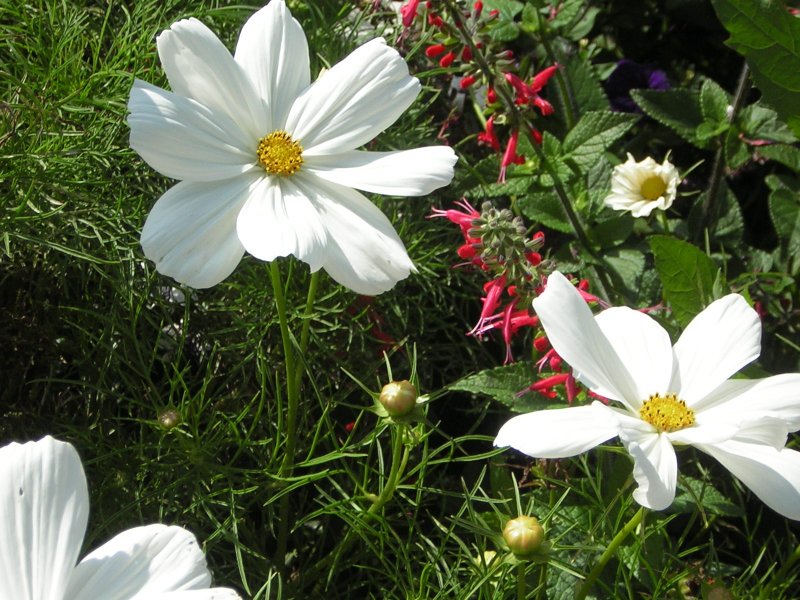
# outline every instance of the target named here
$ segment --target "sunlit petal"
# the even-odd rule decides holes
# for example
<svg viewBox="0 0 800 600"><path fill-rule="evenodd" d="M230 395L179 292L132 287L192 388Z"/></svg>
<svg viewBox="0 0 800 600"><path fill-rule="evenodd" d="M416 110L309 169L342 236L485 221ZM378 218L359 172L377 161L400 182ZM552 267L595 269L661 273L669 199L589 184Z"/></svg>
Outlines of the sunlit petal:
<svg viewBox="0 0 800 600"><path fill-rule="evenodd" d="M22 444L13 443L0 448L0 522L2 526L0 537L0 597L4 600L62 600L72 570L77 561L86 527L89 504L86 482L80 459L72 446L45 436L41 441Z"/></svg>
<svg viewBox="0 0 800 600"><path fill-rule="evenodd" d="M626 448L634 460L633 474L638 486L633 493L634 499L641 505L654 510L661 510L670 506L674 499L677 479L677 459L672 445L666 435L640 429L632 429L624 428L620 435Z"/></svg>
<svg viewBox="0 0 800 600"><path fill-rule="evenodd" d="M618 435L619 423L617 412L596 401L590 405L570 408L537 411L513 417L502 426L494 442L494 446L509 446L529 456L539 458L561 458L578 455Z"/></svg>

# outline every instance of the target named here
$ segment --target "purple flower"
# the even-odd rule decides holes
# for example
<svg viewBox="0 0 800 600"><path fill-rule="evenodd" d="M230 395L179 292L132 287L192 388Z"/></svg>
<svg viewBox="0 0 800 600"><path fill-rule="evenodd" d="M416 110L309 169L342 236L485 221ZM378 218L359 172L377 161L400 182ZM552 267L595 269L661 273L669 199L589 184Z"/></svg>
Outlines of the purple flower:
<svg viewBox="0 0 800 600"><path fill-rule="evenodd" d="M616 111L641 113L642 112L630 95L631 89L642 89L667 90L671 87L664 71L642 65L627 59L621 59L606 81L604 87L611 104L612 109Z"/></svg>

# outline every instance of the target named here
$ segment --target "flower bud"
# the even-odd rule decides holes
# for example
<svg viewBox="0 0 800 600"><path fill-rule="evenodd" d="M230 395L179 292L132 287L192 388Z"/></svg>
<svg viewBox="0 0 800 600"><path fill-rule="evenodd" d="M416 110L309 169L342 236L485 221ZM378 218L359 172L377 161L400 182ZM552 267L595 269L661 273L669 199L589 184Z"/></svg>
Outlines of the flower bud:
<svg viewBox="0 0 800 600"><path fill-rule="evenodd" d="M506 524L503 531L503 537L513 554L518 558L529 558L534 555L541 546L545 536L543 529L536 518L528 516L520 516L516 518L509 520Z"/></svg>
<svg viewBox="0 0 800 600"><path fill-rule="evenodd" d="M379 397L380 402L390 416L395 417L400 417L409 414L416 407L417 393L416 389L408 380L403 380L396 382L391 382L383 387Z"/></svg>
<svg viewBox="0 0 800 600"><path fill-rule="evenodd" d="M158 414L158 421L161 426L166 430L170 430L174 428L179 425L181 420L178 412L174 409L167 409Z"/></svg>

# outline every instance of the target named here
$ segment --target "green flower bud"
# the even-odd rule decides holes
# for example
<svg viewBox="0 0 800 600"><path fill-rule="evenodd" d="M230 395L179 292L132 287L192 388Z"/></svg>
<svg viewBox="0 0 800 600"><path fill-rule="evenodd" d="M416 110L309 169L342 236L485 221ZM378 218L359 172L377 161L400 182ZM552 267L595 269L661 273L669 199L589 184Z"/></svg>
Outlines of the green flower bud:
<svg viewBox="0 0 800 600"><path fill-rule="evenodd" d="M535 554L541 546L545 536L544 530L536 518L528 516L520 516L516 518L509 520L506 524L503 531L503 537L513 554L519 559L529 558Z"/></svg>
<svg viewBox="0 0 800 600"><path fill-rule="evenodd" d="M417 397L417 390L410 382L406 380L395 382L391 382L383 387L379 397L379 401L391 417L399 417L407 415L413 410L416 405Z"/></svg>
<svg viewBox="0 0 800 600"><path fill-rule="evenodd" d="M172 409L166 409L159 414L158 417L159 424L166 430L170 430L177 426L180 422L180 415L176 410Z"/></svg>

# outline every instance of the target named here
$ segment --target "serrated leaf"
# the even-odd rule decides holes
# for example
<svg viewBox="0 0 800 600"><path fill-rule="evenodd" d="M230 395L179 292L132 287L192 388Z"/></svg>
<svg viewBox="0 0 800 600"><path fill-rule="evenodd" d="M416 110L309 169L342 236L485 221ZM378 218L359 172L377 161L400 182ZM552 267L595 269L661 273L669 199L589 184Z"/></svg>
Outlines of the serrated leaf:
<svg viewBox="0 0 800 600"><path fill-rule="evenodd" d="M758 103L746 107L740 111L737 121L746 138L753 140L766 140L787 143L795 143L797 139L790 129L779 118L776 112Z"/></svg>
<svg viewBox="0 0 800 600"><path fill-rule="evenodd" d="M701 110L704 120L717 123L727 121L727 111L729 104L728 94L717 83L710 79L706 79L703 83L700 93L700 102Z"/></svg>
<svg viewBox="0 0 800 600"><path fill-rule="evenodd" d="M531 193L519 199L517 203L518 207L525 217L544 226L557 231L565 233L573 233L572 228L564 213L563 208L554 193L536 192L538 193Z"/></svg>
<svg viewBox="0 0 800 600"><path fill-rule="evenodd" d="M743 513L742 507L728 499L714 487L711 483L687 476L683 476L679 481L678 493L669 510L680 513L695 513L699 506L708 516L715 515L733 517L740 517Z"/></svg>
<svg viewBox="0 0 800 600"><path fill-rule="evenodd" d="M566 136L562 145L562 153L580 167L582 171L586 170L599 159L602 153L627 132L639 118L637 115L607 111L589 111L582 116L580 120Z"/></svg>
<svg viewBox="0 0 800 600"><path fill-rule="evenodd" d="M750 159L751 155L750 148L739 138L740 132L738 127L732 127L727 130L723 147L724 149L726 165L731 169L737 169Z"/></svg>
<svg viewBox="0 0 800 600"><path fill-rule="evenodd" d="M654 235L649 238L648 242L655 258L655 264L662 286L664 299L670 304L674 316L682 326L686 326L698 313L714 299L713 294L714 283L717 276L717 269L712 260L704 253L688 242L667 235Z"/></svg>
<svg viewBox="0 0 800 600"><path fill-rule="evenodd" d="M499 21L496 25L491 28L489 36L494 42L507 42L515 40L519 37L520 31L519 25L517 23L510 21Z"/></svg>
<svg viewBox="0 0 800 600"><path fill-rule="evenodd" d="M640 250L621 248L604 252L604 260L619 278L624 288L630 295L634 295L638 289L640 279L645 267L645 256Z"/></svg>
<svg viewBox="0 0 800 600"><path fill-rule="evenodd" d="M769 209L778 236L790 255L800 253L800 199L796 193L785 187L781 187L772 191L769 197Z"/></svg>
<svg viewBox="0 0 800 600"><path fill-rule="evenodd" d="M664 91L650 90L631 90L631 95L638 105L646 114L674 131L685 140L701 148L705 148L708 144L707 140L699 140L695 132L704 120L700 106L699 94L683 89L673 89Z"/></svg>
<svg viewBox="0 0 800 600"><path fill-rule="evenodd" d="M533 179L529 176L524 176L520 177L509 177L505 183L493 183L477 187L471 190L467 190L464 195L468 198L493 198L509 196L515 197L523 194L529 189Z"/></svg>
<svg viewBox="0 0 800 600"><path fill-rule="evenodd" d="M711 0L721 22L731 35L726 43L746 58L755 84L762 93L764 101L773 107L796 135L800 136L800 47L797 42L800 38L800 21L788 12L784 3L764 0Z"/></svg>
<svg viewBox="0 0 800 600"><path fill-rule="evenodd" d="M778 162L792 169L797 172L800 172L800 148L781 144L775 144L758 148L758 154L764 157Z"/></svg>
<svg viewBox="0 0 800 600"><path fill-rule="evenodd" d="M567 59L561 72L568 82L575 104L580 107L582 111L604 111L609 109L609 102L603 90L598 77L592 64L576 55ZM558 92L558 87L553 88Z"/></svg>
<svg viewBox="0 0 800 600"><path fill-rule="evenodd" d="M536 33L540 27L540 21L543 17L538 13L538 9L532 4L526 3L523 9L521 17L521 25L522 30L528 33Z"/></svg>
<svg viewBox="0 0 800 600"><path fill-rule="evenodd" d="M527 388L538 379L537 369L535 363L531 361L524 361L509 365L488 369L466 377L450 385L448 389L452 391L463 391L488 396L502 403L512 411L521 413L550 408L564 407L564 403L543 396L537 393L527 393L520 396L516 395Z"/></svg>
<svg viewBox="0 0 800 600"><path fill-rule="evenodd" d="M524 4L517 0L484 0L484 11L487 13L492 10L498 10L500 14L500 20L506 20L510 21L523 10Z"/></svg>

